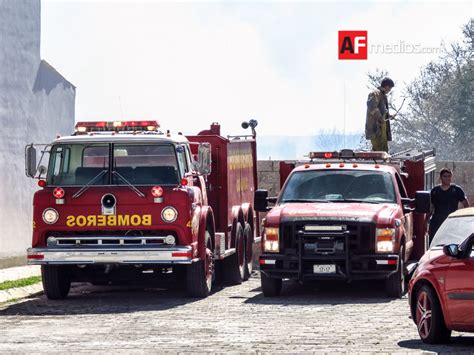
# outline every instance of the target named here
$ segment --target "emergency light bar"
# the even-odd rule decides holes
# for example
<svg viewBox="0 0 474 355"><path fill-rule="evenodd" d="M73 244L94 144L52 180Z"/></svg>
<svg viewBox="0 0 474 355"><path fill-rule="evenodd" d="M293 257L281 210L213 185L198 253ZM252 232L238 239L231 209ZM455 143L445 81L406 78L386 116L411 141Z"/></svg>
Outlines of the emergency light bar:
<svg viewBox="0 0 474 355"><path fill-rule="evenodd" d="M90 132L111 131L156 131L159 127L158 121L95 121L93 122L78 122L75 127L77 133L83 133Z"/></svg>
<svg viewBox="0 0 474 355"><path fill-rule="evenodd" d="M355 152L349 149L344 149L340 151L326 152L310 152L309 155L310 159L346 159L369 160L386 160L390 159L390 155L387 152L381 151L365 152L367 151L359 152Z"/></svg>

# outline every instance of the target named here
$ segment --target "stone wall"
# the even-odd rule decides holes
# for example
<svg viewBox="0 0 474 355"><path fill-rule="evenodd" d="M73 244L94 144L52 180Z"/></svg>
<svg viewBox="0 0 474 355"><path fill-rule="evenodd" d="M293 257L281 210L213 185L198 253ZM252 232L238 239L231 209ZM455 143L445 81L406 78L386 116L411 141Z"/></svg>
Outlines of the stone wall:
<svg viewBox="0 0 474 355"><path fill-rule="evenodd" d="M0 180L2 184L0 191L0 268L26 263L26 248L31 244L32 206L33 193L37 188L36 181L25 177L24 160L24 146L29 143L48 143L58 135L71 134L74 124L75 87L65 79L45 61L40 59L40 21L41 7L40 0L0 0L0 125Z"/></svg>
<svg viewBox="0 0 474 355"><path fill-rule="evenodd" d="M464 190L470 202L470 206L474 206L474 162L460 162L438 161L436 164L437 177L441 168L446 167L450 168L453 172L453 183L461 186ZM269 196L276 196L279 191L280 184L279 167L280 161L270 160L265 160L263 161L258 161L257 165L258 173L258 187L262 189L267 189L269 192Z"/></svg>

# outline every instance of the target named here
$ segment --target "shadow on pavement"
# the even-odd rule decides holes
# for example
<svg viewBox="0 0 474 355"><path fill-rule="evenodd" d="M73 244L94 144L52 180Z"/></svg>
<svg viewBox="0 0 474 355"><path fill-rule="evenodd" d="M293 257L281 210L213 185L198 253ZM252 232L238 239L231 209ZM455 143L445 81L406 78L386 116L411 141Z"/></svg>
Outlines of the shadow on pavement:
<svg viewBox="0 0 474 355"><path fill-rule="evenodd" d="M282 290L279 297L264 297L260 287L251 291L254 292L260 292L255 296L249 299L244 303L255 304L280 304L284 305L305 304L313 304L322 305L327 304L331 305L344 304L365 304L388 303L395 300L385 295L383 282L365 281L355 281L349 284L340 282L334 282L328 281L305 284L300 284L294 281L284 281Z"/></svg>
<svg viewBox="0 0 474 355"><path fill-rule="evenodd" d="M151 288L146 288L143 286L94 286L87 284L82 284L72 288L68 297L63 300L48 300L44 294L27 299L19 303L8 305L0 306L0 317L12 315L30 315L34 316L57 315L111 314L116 313L130 313L142 311L163 311L198 301L200 300L197 298L186 297L184 290ZM213 294L220 291L223 287L213 287Z"/></svg>
<svg viewBox="0 0 474 355"><path fill-rule="evenodd" d="M474 336L452 336L451 341L447 344L435 344L433 345L424 343L419 339L406 340L398 342L398 345L403 348L412 349L435 352L440 354L445 353L459 352L474 353Z"/></svg>

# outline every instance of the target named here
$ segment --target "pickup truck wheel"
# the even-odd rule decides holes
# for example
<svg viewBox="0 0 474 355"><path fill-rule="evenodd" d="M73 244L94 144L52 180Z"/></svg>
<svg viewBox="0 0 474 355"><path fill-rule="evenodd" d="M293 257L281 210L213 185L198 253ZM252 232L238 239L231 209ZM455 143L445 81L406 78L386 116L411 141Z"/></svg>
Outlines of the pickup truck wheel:
<svg viewBox="0 0 474 355"><path fill-rule="evenodd" d="M187 293L191 297L205 298L211 293L214 270L214 259L212 251L212 245L209 231L205 231L206 250L205 259L191 264L188 268L186 276Z"/></svg>
<svg viewBox="0 0 474 355"><path fill-rule="evenodd" d="M399 257L398 268L397 272L388 277L385 281L385 286L386 292L390 297L401 298L407 291L407 274L404 259L404 245L402 245L400 249Z"/></svg>
<svg viewBox="0 0 474 355"><path fill-rule="evenodd" d="M63 299L67 296L70 290L71 282L71 278L67 266L51 265L42 265L41 268L43 289L48 299L54 300Z"/></svg>
<svg viewBox="0 0 474 355"><path fill-rule="evenodd" d="M261 273L261 287L264 297L274 297L279 296L281 291L282 285L282 279L280 278L273 278L268 276L263 273Z"/></svg>
<svg viewBox="0 0 474 355"><path fill-rule="evenodd" d="M427 285L423 285L418 291L416 295L416 301L415 322L417 326L419 335L423 342L431 344L448 342L451 335L451 330L447 329L440 304L437 296L433 289Z"/></svg>
<svg viewBox="0 0 474 355"><path fill-rule="evenodd" d="M254 240L253 236L253 232L252 228L249 223L245 223L244 231L245 247L245 263L244 276L243 280L245 281L249 279L251 275L253 268L253 244Z"/></svg>
<svg viewBox="0 0 474 355"><path fill-rule="evenodd" d="M235 246L236 252L225 259L224 260L224 266L223 271L226 283L232 285L236 285L241 284L244 279L245 264L244 231L241 224L237 223L236 233L235 238Z"/></svg>

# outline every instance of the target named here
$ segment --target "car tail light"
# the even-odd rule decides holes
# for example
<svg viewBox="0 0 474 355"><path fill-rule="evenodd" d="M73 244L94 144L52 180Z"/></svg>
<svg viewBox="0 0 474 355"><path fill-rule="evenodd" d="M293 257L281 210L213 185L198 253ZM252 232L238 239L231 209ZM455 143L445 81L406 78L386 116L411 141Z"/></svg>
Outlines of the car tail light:
<svg viewBox="0 0 474 355"><path fill-rule="evenodd" d="M46 185L46 181L44 180L39 180L38 182L38 186L44 188Z"/></svg>

